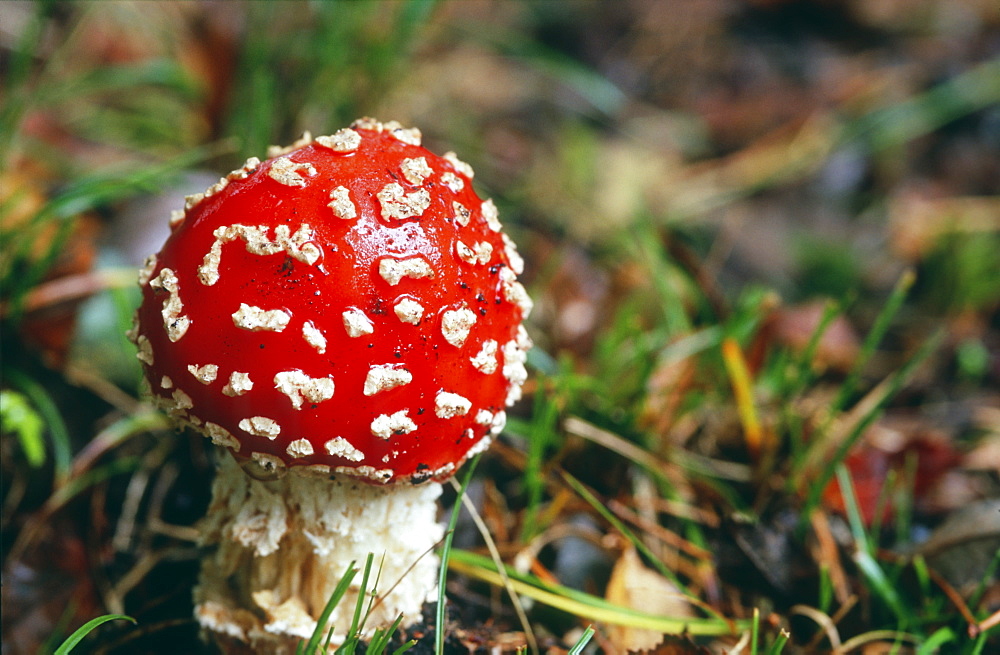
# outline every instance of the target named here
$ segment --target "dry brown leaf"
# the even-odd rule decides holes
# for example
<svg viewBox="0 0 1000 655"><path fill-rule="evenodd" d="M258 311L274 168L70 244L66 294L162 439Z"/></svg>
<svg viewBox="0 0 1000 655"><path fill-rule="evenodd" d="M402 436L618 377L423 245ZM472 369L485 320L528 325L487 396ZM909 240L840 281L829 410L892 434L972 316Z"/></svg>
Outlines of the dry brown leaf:
<svg viewBox="0 0 1000 655"><path fill-rule="evenodd" d="M606 593L606 599L610 602L646 613L674 617L690 617L694 615L689 604L674 584L658 573L645 566L634 548L628 547L613 567ZM619 626L611 626L608 630L608 640L622 652L650 650L656 648L663 640L663 635L657 631Z"/></svg>

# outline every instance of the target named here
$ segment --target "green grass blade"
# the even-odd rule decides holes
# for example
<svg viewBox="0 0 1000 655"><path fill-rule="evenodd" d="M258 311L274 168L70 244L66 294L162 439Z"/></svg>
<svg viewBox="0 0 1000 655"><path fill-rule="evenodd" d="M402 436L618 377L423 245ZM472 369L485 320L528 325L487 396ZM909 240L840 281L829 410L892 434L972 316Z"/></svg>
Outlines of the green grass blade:
<svg viewBox="0 0 1000 655"><path fill-rule="evenodd" d="M588 626L584 632L576 642L569 650L567 655L579 655L590 641L595 633L593 626Z"/></svg>
<svg viewBox="0 0 1000 655"><path fill-rule="evenodd" d="M989 632L992 631L985 631L980 633L978 637L972 650L969 655L981 655L984 651Z"/></svg>
<svg viewBox="0 0 1000 655"><path fill-rule="evenodd" d="M629 234L633 235L634 240L631 244L637 257L649 271L649 278L659 296L659 305L662 310L663 323L670 336L685 335L691 332L692 324L685 310L686 304L676 284L680 275L670 256L656 227L652 221L643 219L633 222Z"/></svg>
<svg viewBox="0 0 1000 655"><path fill-rule="evenodd" d="M393 635L398 629L403 620L403 616L401 613L388 628L378 628L367 646L366 655L382 655L385 651ZM410 644L417 643L413 640L410 640ZM401 648L406 647L405 643Z"/></svg>
<svg viewBox="0 0 1000 655"><path fill-rule="evenodd" d="M365 600L369 598L368 589L368 585L373 564L374 557L374 553L368 553L362 575L361 585L355 607L355 611L352 620L351 626L348 635L354 635L359 634L363 626L362 612L365 604Z"/></svg>
<svg viewBox="0 0 1000 655"><path fill-rule="evenodd" d="M418 643L416 639L411 639L403 644L394 651L393 650L393 655L400 655L405 652L411 649Z"/></svg>
<svg viewBox="0 0 1000 655"><path fill-rule="evenodd" d="M90 620L75 631L54 651L53 655L65 655L69 653L92 631L105 623L115 620L126 620L136 624L136 620L130 616L118 614L108 614Z"/></svg>
<svg viewBox="0 0 1000 655"><path fill-rule="evenodd" d="M438 594L435 621L435 655L444 655L446 598L445 589L448 566L452 553L452 545L454 533L462 504L461 499L467 489L479 460L479 454L466 464L466 470L450 517L440 555L441 560L438 585Z"/></svg>
<svg viewBox="0 0 1000 655"><path fill-rule="evenodd" d="M875 546L865 529L849 472L844 464L839 464L836 468L837 478L844 501L850 527L855 544L854 561L875 592L885 603L901 623L908 624L912 619L896 589L875 558Z"/></svg>
<svg viewBox="0 0 1000 655"><path fill-rule="evenodd" d="M945 644L950 643L956 640L956 635L952 629L948 627L942 627L933 633L916 651L916 655L933 655L939 652L940 648Z"/></svg>
<svg viewBox="0 0 1000 655"><path fill-rule="evenodd" d="M400 8L394 33L394 39L408 45L419 27L426 23L439 3L439 0L410 0Z"/></svg>
<svg viewBox="0 0 1000 655"><path fill-rule="evenodd" d="M533 576L519 573L510 567L505 567L506 577L519 595L532 598L538 602L586 620L675 634L686 632L692 635L731 635L747 629L751 623L747 620L734 620L723 617L715 618L682 618L656 615L617 605L597 596L561 585L546 583ZM504 578L497 570L491 558L460 550L453 550L449 567L457 571L502 588L505 583Z"/></svg>
<svg viewBox="0 0 1000 655"><path fill-rule="evenodd" d="M543 473L548 446L552 440L551 436L555 433L559 416L558 393L552 393L541 380L534 398L535 406L527 433L527 459L521 480L527 497L520 537L521 543L526 543L537 533L536 518L543 499L545 484L545 477Z"/></svg>
<svg viewBox="0 0 1000 655"><path fill-rule="evenodd" d="M858 358L849 373L847 378L841 386L832 404L830 412L831 417L835 415L845 407L850 397L854 394L860 380L864 368L870 360L878 345L885 335L892 321L900 309L916 279L915 273L911 270L907 270L898 281L863 342Z"/></svg>
<svg viewBox="0 0 1000 655"><path fill-rule="evenodd" d="M829 302L824 305L823 312L807 344L795 362L794 371L795 376L785 390L785 394L790 397L796 396L803 392L815 378L816 374L813 364L821 339L835 319L843 313L843 307L838 302Z"/></svg>
<svg viewBox="0 0 1000 655"><path fill-rule="evenodd" d="M1000 57L985 62L921 94L870 113L849 126L845 134L848 139L866 141L874 152L901 145L935 130L963 116L1000 102Z"/></svg>
<svg viewBox="0 0 1000 655"><path fill-rule="evenodd" d="M324 637L326 625L335 607L339 604L359 570L355 567L356 563L352 561L348 566L330 597L319 618L315 629L305 646L305 655L313 655L319 647Z"/></svg>
<svg viewBox="0 0 1000 655"><path fill-rule="evenodd" d="M819 505L823 492L835 473L837 465L843 462L848 453L868 427L880 417L883 409L907 382L918 367L937 349L944 337L944 332L939 330L926 341L906 364L889 378L889 382L882 394L865 415L861 417L831 457L827 458L816 479L811 482L803 512L803 517L809 516L813 508Z"/></svg>
<svg viewBox="0 0 1000 655"><path fill-rule="evenodd" d="M865 529L860 508L857 503L857 498L853 486L853 482L848 468L841 462L835 469L835 473L844 503L849 524L856 547L871 556L874 552L875 548L869 535Z"/></svg>
<svg viewBox="0 0 1000 655"><path fill-rule="evenodd" d="M790 637L790 633L782 629L778 636L768 649L766 655L780 655L782 652Z"/></svg>

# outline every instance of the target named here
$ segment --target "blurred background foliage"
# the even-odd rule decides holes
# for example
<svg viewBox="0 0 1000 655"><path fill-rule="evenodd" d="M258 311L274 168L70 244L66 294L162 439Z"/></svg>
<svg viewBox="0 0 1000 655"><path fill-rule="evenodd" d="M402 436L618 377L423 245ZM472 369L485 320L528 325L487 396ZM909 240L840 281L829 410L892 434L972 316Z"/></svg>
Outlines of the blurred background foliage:
<svg viewBox="0 0 1000 655"><path fill-rule="evenodd" d="M877 652L896 643L897 652L986 652L998 646L1000 498L1000 8L994 0L648 0L545 2L416 0L409 2L0 2L0 282L2 290L3 651L46 652L85 620L106 612L132 614L140 624L111 624L81 646L100 652L211 652L195 638L189 595L196 568L195 522L204 508L212 455L201 441L176 433L137 397L138 367L124 335L137 299L134 268L163 241L170 211L268 145L292 143L303 131L328 134L364 114L420 127L432 151L455 150L475 167L479 194L492 196L528 263L526 278L535 301L531 388L470 490L523 595L556 581L612 603L621 613L601 620L592 646L611 653L654 648L664 632L623 626L636 610L673 618L714 613L747 621L758 608L751 652L781 643L780 630L791 630L786 652ZM466 524L449 594L463 603L453 642L559 648L595 618L566 599L562 607L526 601L528 625L487 585L493 564L473 559L482 539ZM669 637L659 652L750 647L742 622L731 637ZM698 601L664 604L664 584Z"/></svg>

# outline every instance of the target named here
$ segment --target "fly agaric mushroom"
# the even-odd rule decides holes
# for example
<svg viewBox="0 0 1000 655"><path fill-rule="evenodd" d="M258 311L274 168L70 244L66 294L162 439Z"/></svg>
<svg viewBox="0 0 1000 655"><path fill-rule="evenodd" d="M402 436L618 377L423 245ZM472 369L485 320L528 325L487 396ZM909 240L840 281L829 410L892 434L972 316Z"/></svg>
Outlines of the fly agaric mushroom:
<svg viewBox="0 0 1000 655"><path fill-rule="evenodd" d="M381 590L396 586L379 600L368 627L390 624L401 612L411 622L435 592L438 562L431 551L444 532L435 515L440 486L464 460L486 448L505 425L505 407L519 399L530 340L521 324L532 304L517 278L523 262L502 229L492 200L482 201L472 189L472 169L449 152L440 158L422 147L420 131L363 118L329 137L304 138L263 162L253 158L173 214L171 236L140 274L143 299L132 334L152 400L179 422L201 432L232 455L222 457L201 539L214 549L203 563L195 598L198 622L218 636L248 643L258 652L279 652L297 639L310 637L330 595L349 563L372 553L381 561ZM342 639L355 603L347 596L330 620Z"/></svg>

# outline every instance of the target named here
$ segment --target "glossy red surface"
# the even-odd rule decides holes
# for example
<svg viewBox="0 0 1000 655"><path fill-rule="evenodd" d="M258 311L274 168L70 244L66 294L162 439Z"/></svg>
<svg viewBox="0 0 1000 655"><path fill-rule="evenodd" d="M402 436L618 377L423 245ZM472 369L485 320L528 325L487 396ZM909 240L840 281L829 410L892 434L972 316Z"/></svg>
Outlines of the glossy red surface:
<svg viewBox="0 0 1000 655"><path fill-rule="evenodd" d="M360 129L361 143L355 152L341 153L314 142L282 156L313 167L297 169L305 186L290 186L268 175L276 160L270 160L189 209L156 258L138 315L137 340L148 339L154 363L143 366L155 400L179 419L207 432L211 422L238 440L237 458L278 457L288 466L319 465L379 483L403 477L414 480L444 477L491 433L483 410L494 416L503 411L511 388L519 383L517 371L527 345L517 330L528 308L510 289L511 256L500 233L490 228L470 180L445 159L398 139L392 132ZM255 254L246 240L238 237L221 245L217 282L209 284L199 277L219 231L234 225L261 227L273 254ZM378 193L394 182L410 193L426 188L431 200L421 215L402 219L384 218ZM314 402L300 396L297 410L292 395L276 387L278 374L298 371L309 378L333 380L333 396ZM243 304L289 316L282 331L241 329L233 316ZM393 286L379 272L380 260L417 258L427 261L434 277L403 277ZM444 339L443 313L467 308L477 317L466 340L458 347ZM409 371L411 382L365 396L365 380L374 365ZM398 429L386 439L373 433L373 420L403 411L416 428L407 433ZM467 412L439 417L435 403L441 391L460 395L471 403ZM356 219L339 218L330 207L332 189L346 186L357 212ZM321 252L315 262L278 243L278 225L309 238L295 246L304 252L314 245ZM400 172L403 159L423 157L433 172L417 185ZM350 337L342 313L360 309L372 323L373 333ZM487 242L493 249L487 261L470 263L456 256L459 241L469 246ZM496 370L486 373L471 362L487 340L497 341ZM404 297L419 303L425 310L417 325L400 320L393 308ZM253 417L270 419L281 429L275 438L252 434L240 422ZM166 311L171 294L156 284L166 268L176 276L180 311ZM246 373L254 386L240 396L222 393L233 372ZM359 451L347 457L328 453L327 443L341 436ZM305 338L302 327L309 321L326 339L325 353ZM179 314L191 322L184 334L172 342L167 327ZM215 380L200 381L189 367L217 366ZM441 182L442 173L456 174L465 186L456 192ZM456 220L455 201L472 211L467 226ZM504 345L519 342L516 356L505 362Z"/></svg>

